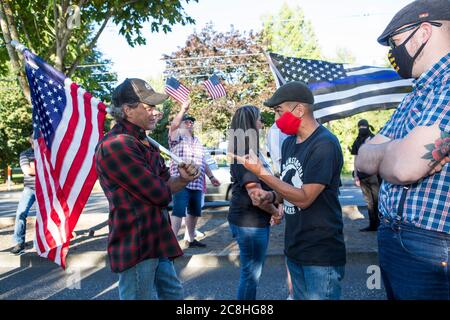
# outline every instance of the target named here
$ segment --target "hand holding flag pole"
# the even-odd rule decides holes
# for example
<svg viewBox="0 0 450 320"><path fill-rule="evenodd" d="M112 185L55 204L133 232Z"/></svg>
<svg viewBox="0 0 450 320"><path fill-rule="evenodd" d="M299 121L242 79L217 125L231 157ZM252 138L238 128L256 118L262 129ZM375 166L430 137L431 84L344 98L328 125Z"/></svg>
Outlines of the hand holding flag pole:
<svg viewBox="0 0 450 320"><path fill-rule="evenodd" d="M17 50L21 52L27 48L22 44L15 40L12 40L11 43L12 46Z"/></svg>
<svg viewBox="0 0 450 320"><path fill-rule="evenodd" d="M153 139L151 137L147 136L148 141L154 146L158 148L160 151L168 156L174 161L178 164L184 163L184 161L179 157L173 153L168 150L168 149L161 145Z"/></svg>

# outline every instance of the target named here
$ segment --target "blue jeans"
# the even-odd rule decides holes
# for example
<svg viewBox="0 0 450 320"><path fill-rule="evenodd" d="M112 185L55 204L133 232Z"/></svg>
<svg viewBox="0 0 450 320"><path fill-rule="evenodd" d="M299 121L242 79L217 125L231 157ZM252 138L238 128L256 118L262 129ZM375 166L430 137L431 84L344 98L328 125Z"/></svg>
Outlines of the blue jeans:
<svg viewBox="0 0 450 320"><path fill-rule="evenodd" d="M181 283L176 274L173 262L166 258L147 259L130 268L119 274L119 296L121 300L151 300L156 298L163 300L182 300L184 295Z"/></svg>
<svg viewBox="0 0 450 320"><path fill-rule="evenodd" d="M379 256L381 273L386 290L388 299L431 299L450 300L450 280L449 257L450 235L418 228L408 224L392 221L382 218L378 233Z"/></svg>
<svg viewBox="0 0 450 320"><path fill-rule="evenodd" d="M269 238L270 227L259 228L253 227L241 227L230 223L229 225L233 236L237 241L240 252L240 279L237 298L239 300L256 300L256 291L259 281L266 256Z"/></svg>
<svg viewBox="0 0 450 320"><path fill-rule="evenodd" d="M286 257L286 262L288 267L292 282L295 300L339 300L341 296L341 282L344 277L345 271L345 266L309 266L301 265Z"/></svg>
<svg viewBox="0 0 450 320"><path fill-rule="evenodd" d="M173 208L172 215L176 216L181 218L186 216L186 210L187 208L187 213L194 216L199 217L201 216L202 204L202 190L192 190L187 188L183 188L183 189L173 194Z"/></svg>
<svg viewBox="0 0 450 320"><path fill-rule="evenodd" d="M28 187L24 187L18 206L16 213L15 225L13 237L13 241L17 244L25 244L26 224L26 220L29 214L29 212L36 199L34 190Z"/></svg>

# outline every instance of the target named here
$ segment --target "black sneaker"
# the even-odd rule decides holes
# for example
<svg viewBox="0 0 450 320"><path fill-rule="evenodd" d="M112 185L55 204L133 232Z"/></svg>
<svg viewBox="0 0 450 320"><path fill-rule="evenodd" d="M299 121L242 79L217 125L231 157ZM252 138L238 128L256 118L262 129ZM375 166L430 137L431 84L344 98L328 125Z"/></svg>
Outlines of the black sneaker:
<svg viewBox="0 0 450 320"><path fill-rule="evenodd" d="M189 246L190 248L193 247L206 247L206 244L200 242L194 239L192 242L189 242Z"/></svg>
<svg viewBox="0 0 450 320"><path fill-rule="evenodd" d="M25 245L23 244L18 244L16 245L12 248L10 252L13 254L17 255L21 254L25 252Z"/></svg>

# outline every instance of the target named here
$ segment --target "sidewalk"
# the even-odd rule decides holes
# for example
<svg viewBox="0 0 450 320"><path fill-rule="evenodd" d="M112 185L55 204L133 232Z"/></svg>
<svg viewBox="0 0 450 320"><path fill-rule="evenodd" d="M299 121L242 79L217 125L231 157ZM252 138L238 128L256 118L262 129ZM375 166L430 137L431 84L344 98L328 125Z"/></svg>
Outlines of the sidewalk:
<svg viewBox="0 0 450 320"><path fill-rule="evenodd" d="M197 225L198 229L206 234L201 241L207 244L207 248L187 248L183 239L184 227L180 230L179 241L185 255L175 261L191 266L216 267L227 265L237 265L239 261L239 253L237 245L231 236L226 218L227 208L218 208L221 210L205 210ZM82 267L104 267L108 265L108 260L106 251L108 230L107 221L107 212L97 214L82 214L75 230L76 237L72 239L67 259L67 268ZM359 232L359 229L365 227L368 223L366 208L351 206L343 206L344 226L344 235L346 243L348 260L377 255L376 232ZM12 245L11 240L14 222L12 217L0 218L0 267L16 268L18 267L55 265L50 261L38 256L32 246L32 239L34 239L34 227L35 219L30 217L27 224L27 249L25 254L18 256L8 253ZM266 263L283 263L284 233L284 219L282 224L272 227Z"/></svg>

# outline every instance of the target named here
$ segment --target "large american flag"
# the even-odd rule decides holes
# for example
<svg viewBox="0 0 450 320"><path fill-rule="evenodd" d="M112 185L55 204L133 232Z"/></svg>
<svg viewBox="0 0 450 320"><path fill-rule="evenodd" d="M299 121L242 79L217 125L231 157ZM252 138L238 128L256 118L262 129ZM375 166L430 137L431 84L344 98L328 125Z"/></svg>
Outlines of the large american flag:
<svg viewBox="0 0 450 320"><path fill-rule="evenodd" d="M176 100L182 103L188 100L189 96L190 90L173 77L171 77L166 80L165 91L165 92Z"/></svg>
<svg viewBox="0 0 450 320"><path fill-rule="evenodd" d="M80 215L87 201L97 177L94 166L94 150L97 143L103 135L104 121L106 113L106 106L83 89L28 50L24 50L26 73L30 87L33 109L34 147L36 166L36 191L37 207L35 247L39 255L47 258L65 268L67 254L71 236Z"/></svg>
<svg viewBox="0 0 450 320"><path fill-rule="evenodd" d="M370 66L361 66L338 63L331 63L326 61L288 57L273 53L269 53L269 64L276 79L277 87L287 82L294 81L302 81L308 85L315 97L314 114L322 123L333 120L348 117L362 112L374 110L396 108L406 94L412 90L413 79L402 79L393 69Z"/></svg>
<svg viewBox="0 0 450 320"><path fill-rule="evenodd" d="M217 75L213 74L210 78L203 82L203 83L212 99L217 99L221 97L226 96L226 92L224 87L220 82L220 80Z"/></svg>

